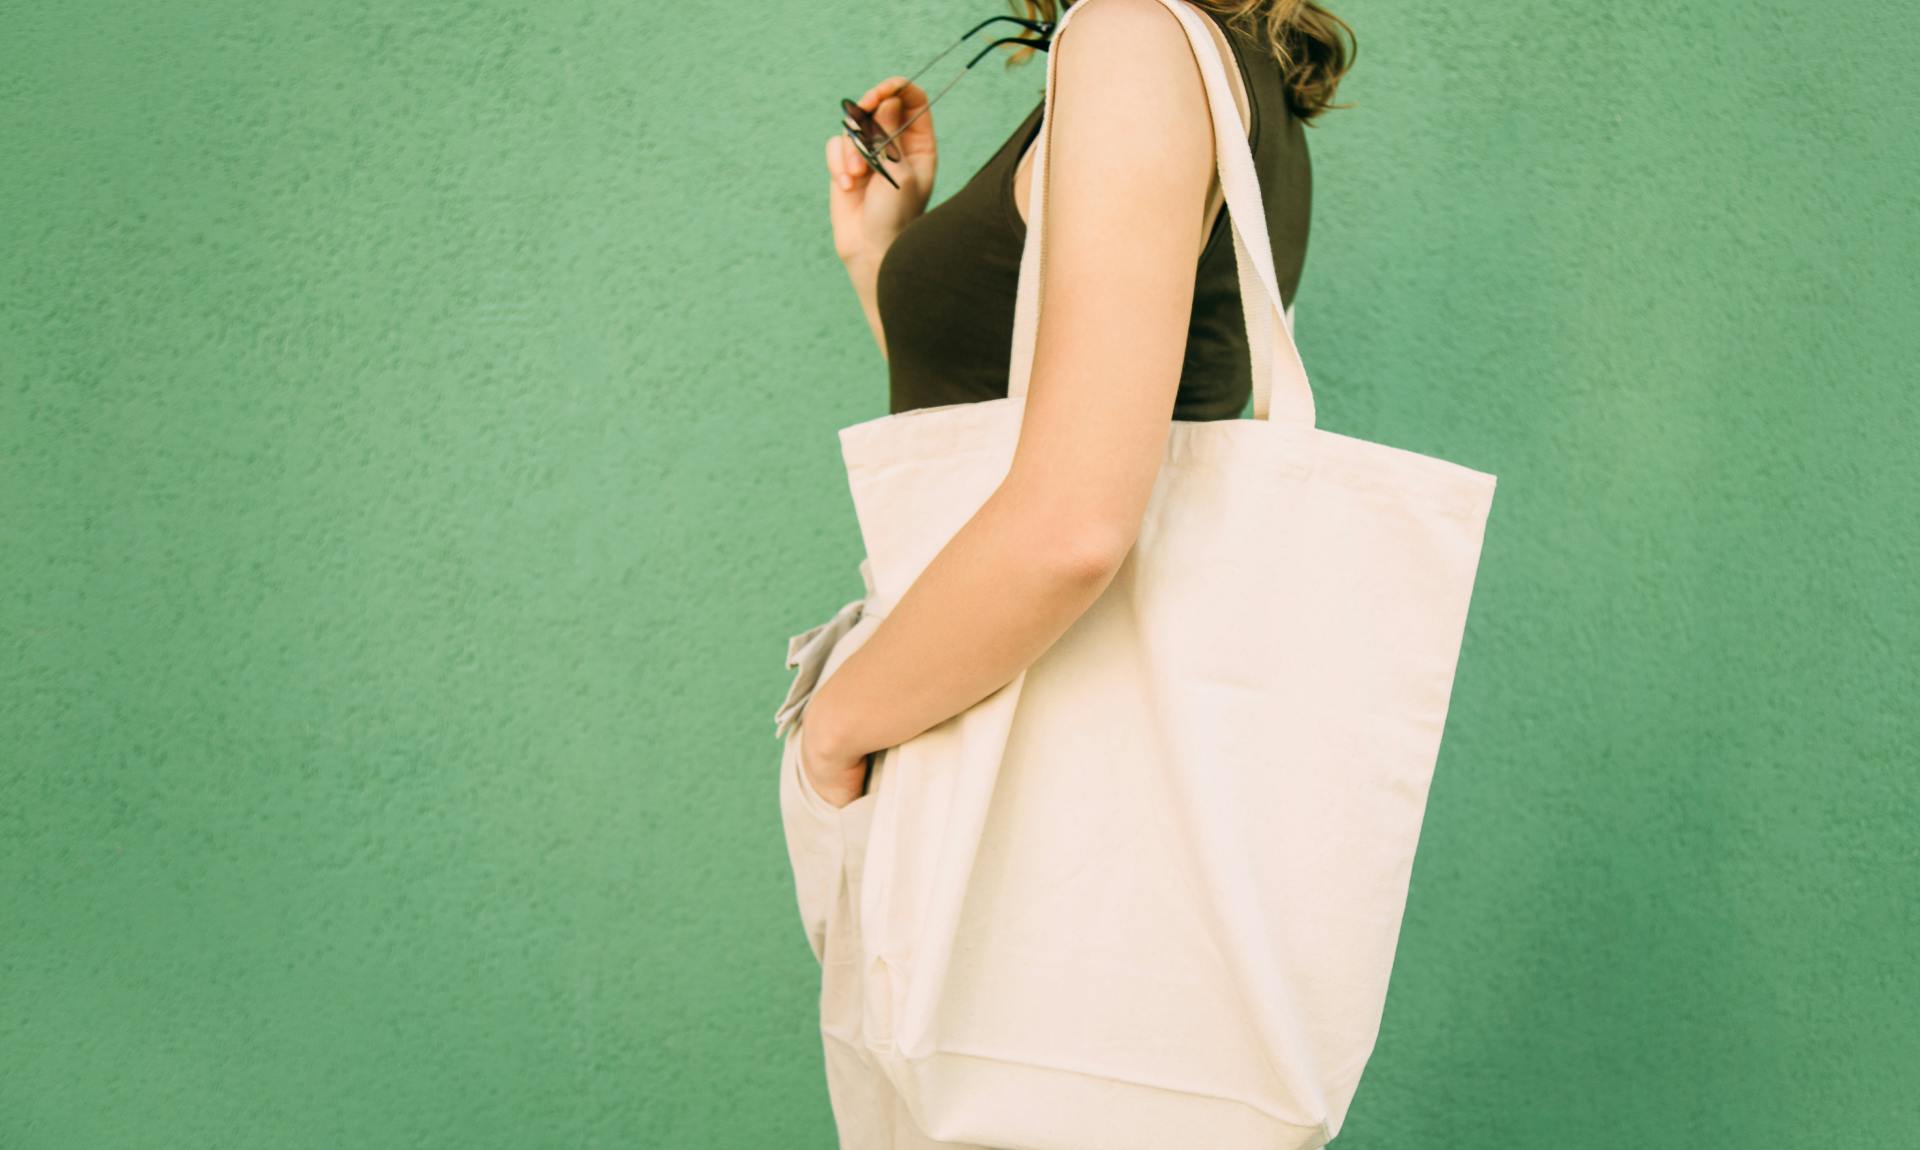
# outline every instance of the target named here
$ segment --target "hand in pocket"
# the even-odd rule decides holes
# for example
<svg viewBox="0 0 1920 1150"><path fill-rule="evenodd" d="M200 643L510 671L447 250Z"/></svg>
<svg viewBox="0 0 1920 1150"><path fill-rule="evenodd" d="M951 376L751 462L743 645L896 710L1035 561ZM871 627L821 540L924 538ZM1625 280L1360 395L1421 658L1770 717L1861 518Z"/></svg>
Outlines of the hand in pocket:
<svg viewBox="0 0 1920 1150"><path fill-rule="evenodd" d="M842 808L865 795L870 775L870 754L862 754L847 762L816 763L808 747L807 726L802 721L799 733L800 766L812 788L824 802L835 808Z"/></svg>

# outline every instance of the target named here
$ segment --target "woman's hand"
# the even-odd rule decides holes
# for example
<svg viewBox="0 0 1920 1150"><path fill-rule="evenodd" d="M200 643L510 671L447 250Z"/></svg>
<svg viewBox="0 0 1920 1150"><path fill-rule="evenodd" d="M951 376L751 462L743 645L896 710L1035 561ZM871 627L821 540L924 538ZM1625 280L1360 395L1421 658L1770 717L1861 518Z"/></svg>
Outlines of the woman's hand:
<svg viewBox="0 0 1920 1150"><path fill-rule="evenodd" d="M826 157L830 178L829 207L836 253L858 279L862 270L875 268L894 238L925 209L933 186L937 162L935 136L926 91L898 75L879 82L855 102L872 113L889 135L917 113L921 113L881 157L898 188L873 171L843 132L827 140Z"/></svg>
<svg viewBox="0 0 1920 1150"><path fill-rule="evenodd" d="M867 786L869 756L863 753L850 757L823 747L824 756L816 761L808 736L810 725L803 716L799 733L799 750L800 764L814 790L833 808L843 808L864 794Z"/></svg>

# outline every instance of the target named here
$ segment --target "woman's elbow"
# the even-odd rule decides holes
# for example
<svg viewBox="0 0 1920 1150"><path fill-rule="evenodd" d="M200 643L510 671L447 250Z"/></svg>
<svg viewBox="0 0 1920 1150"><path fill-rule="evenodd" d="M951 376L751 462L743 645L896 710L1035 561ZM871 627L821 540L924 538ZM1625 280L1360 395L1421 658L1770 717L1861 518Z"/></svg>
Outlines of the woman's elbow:
<svg viewBox="0 0 1920 1150"><path fill-rule="evenodd" d="M1036 546L1041 564L1058 581L1071 586L1103 586L1113 577L1130 552L1135 540L1135 532L1120 525L1103 524L1095 520L1083 520L1070 526L1041 531Z"/></svg>
<svg viewBox="0 0 1920 1150"><path fill-rule="evenodd" d="M1021 564L1052 582L1076 588L1088 585L1104 585L1119 569L1134 546L1139 531L1140 513L1126 503L1105 493L1099 496L1061 491L1056 485L1011 477L994 495L1001 522L1012 530L1002 536L1018 555Z"/></svg>

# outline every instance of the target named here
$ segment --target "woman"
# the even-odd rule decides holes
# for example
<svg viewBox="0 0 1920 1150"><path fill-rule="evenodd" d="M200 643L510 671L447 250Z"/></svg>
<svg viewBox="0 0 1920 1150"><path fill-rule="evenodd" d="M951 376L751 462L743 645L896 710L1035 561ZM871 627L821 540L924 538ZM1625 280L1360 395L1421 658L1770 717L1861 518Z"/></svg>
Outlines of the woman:
<svg viewBox="0 0 1920 1150"><path fill-rule="evenodd" d="M797 770L783 763L785 795L794 806L850 811L887 767L874 757L981 701L1045 652L1102 593L1131 549L1162 461L1170 421L1238 418L1249 400L1250 371L1233 244L1217 180L1210 112L1193 48L1176 17L1158 0L1078 0L1073 37L1056 40L1042 313L1019 442L1005 480L860 643L842 642L788 698L788 713L799 714ZM957 194L925 212L938 156L926 92L896 75L857 100L889 133L908 124L883 180L844 136L826 144L834 240L889 369L892 412L1005 397L1032 156L1045 100ZM1304 260L1311 193L1303 125L1326 108L1349 59L1335 16L1303 0L1194 0L1225 34L1238 68L1233 78L1261 186L1280 291L1290 306ZM857 903L840 885L812 940L825 965L822 1007L829 1086L843 1147L871 1150L932 1146L879 1070L862 1056L859 977ZM809 843L789 834L797 865L842 867L857 886L863 822L800 819ZM1033 0L1027 15L1051 23L1059 15L1050 0Z"/></svg>
<svg viewBox="0 0 1920 1150"><path fill-rule="evenodd" d="M808 700L801 755L807 779L829 804L840 807L865 793L870 753L905 741L991 694L1046 650L1101 592L1130 548L1160 464L1168 419L1237 418L1247 399L1248 377L1232 250L1215 173L1206 99L1190 45L1172 15L1155 0L1104 0L1075 16L1075 45L1058 66L1044 295L1032 389L1021 439L1006 481L893 608L889 617ZM1042 109L1038 108L956 195L924 213L938 162L932 115L921 113L900 138L899 188L877 178L844 135L827 141L834 242L889 368L892 411L1003 396L1031 156ZM1327 108L1351 57L1336 34L1344 22L1304 0L1213 0L1198 4L1227 32L1251 106L1247 116L1283 295L1290 310L1304 263L1310 203L1310 169L1302 126ZM857 101L891 131L926 106L925 91L892 76ZM1036 17L1053 18L1051 0L1033 0Z"/></svg>

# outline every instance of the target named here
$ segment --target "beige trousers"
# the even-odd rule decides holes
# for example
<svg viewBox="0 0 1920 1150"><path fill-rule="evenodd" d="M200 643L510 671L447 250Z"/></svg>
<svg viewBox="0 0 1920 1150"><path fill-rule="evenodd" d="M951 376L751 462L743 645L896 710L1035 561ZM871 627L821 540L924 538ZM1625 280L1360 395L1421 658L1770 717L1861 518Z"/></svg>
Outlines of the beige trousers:
<svg viewBox="0 0 1920 1150"><path fill-rule="evenodd" d="M889 757L885 751L876 756L867 792L844 807L834 809L812 786L800 764L799 733L806 702L816 687L875 629L880 616L864 612L865 600L847 605L831 620L792 640L789 664L797 668L793 686L778 715L785 729L780 770L780 807L799 906L809 943L821 965L820 1019L827 1087L842 1150L989 1150L969 1144L937 1141L923 1134L883 1070L868 1057L862 1039L860 892L873 809ZM863 562L860 570L872 595L871 569Z"/></svg>

